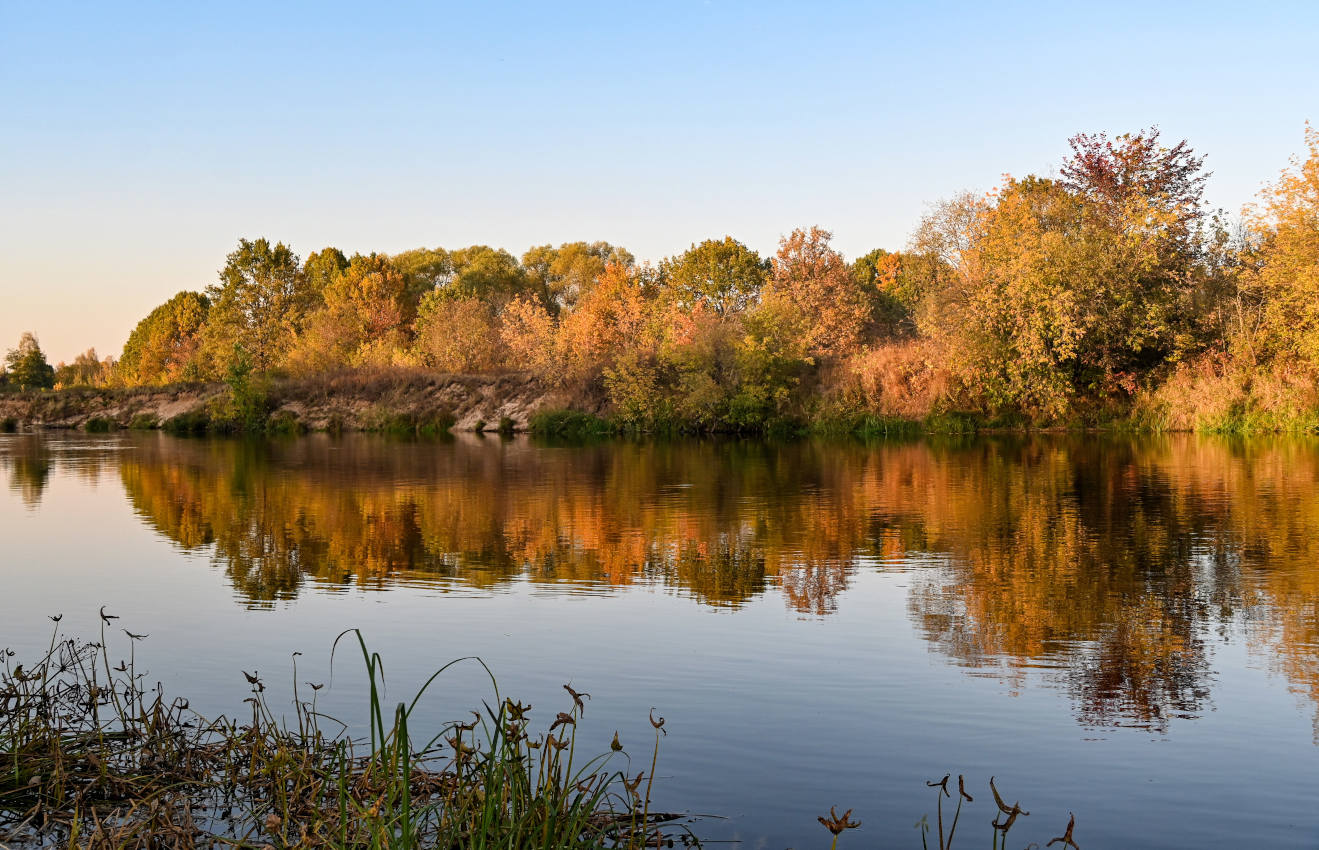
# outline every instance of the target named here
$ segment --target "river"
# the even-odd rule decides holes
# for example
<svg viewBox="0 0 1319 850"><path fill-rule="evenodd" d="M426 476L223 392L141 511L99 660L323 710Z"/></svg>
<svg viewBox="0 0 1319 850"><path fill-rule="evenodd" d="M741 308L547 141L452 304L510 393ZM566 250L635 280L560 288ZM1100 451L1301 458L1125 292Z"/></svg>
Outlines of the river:
<svg viewBox="0 0 1319 850"><path fill-rule="evenodd" d="M1319 445L1299 438L1238 441L1209 437L1013 436L895 442L617 441L575 446L467 435L432 442L321 435L272 441L46 433L0 435L0 645L28 657L61 634L96 636L101 605L145 639L134 646L138 665L203 711L239 713L248 690L241 672L259 670L278 703L296 680L328 684L320 705L352 725L364 712L360 656L329 653L336 634L355 626L384 658L391 700L407 698L431 671L455 657L478 655L495 674L500 692L533 704L542 729L569 701L563 683L591 694L578 740L605 753L616 730L637 769L648 769L655 734L647 715L665 716L654 795L660 808L691 813L696 834L753 848L822 846L830 837L815 819L834 805L864 822L840 847L920 847L915 821L935 808L927 781L964 773L972 795L957 842L987 842L993 807L987 778L1028 811L1012 838L1044 844L1075 814L1081 847L1313 847L1319 844ZM435 726L495 698L481 668L468 662L446 673L422 710Z"/></svg>

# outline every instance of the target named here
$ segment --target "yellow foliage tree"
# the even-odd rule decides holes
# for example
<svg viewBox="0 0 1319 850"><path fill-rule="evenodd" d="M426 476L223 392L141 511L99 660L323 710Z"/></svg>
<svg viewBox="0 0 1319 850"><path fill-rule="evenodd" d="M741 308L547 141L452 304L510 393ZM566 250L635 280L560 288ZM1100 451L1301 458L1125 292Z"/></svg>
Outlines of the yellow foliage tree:
<svg viewBox="0 0 1319 850"><path fill-rule="evenodd" d="M397 354L407 348L410 328L415 317L415 307L409 296L406 278L385 255L355 256L346 269L332 277L323 292L324 304L308 317L288 357L287 365L294 371L308 373L349 366L383 366L393 364Z"/></svg>
<svg viewBox="0 0 1319 850"><path fill-rule="evenodd" d="M1294 160L1292 166L1262 192L1259 203L1248 211L1248 224L1258 244L1258 265L1252 282L1263 302L1263 329L1268 349L1275 353L1298 356L1313 366L1319 367L1319 131L1308 125L1305 133L1308 155L1305 160Z"/></svg>

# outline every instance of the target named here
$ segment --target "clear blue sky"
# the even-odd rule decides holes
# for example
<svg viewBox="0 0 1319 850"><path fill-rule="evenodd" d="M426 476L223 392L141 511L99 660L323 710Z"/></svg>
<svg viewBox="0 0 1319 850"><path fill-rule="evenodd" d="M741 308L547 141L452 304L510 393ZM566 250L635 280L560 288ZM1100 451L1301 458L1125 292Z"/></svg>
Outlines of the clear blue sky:
<svg viewBox="0 0 1319 850"><path fill-rule="evenodd" d="M1211 202L1236 211L1302 147L1303 122L1319 118L1319 3L739 3L462 4L66 3L0 0L0 350L31 329L54 362L87 348L116 354L137 319L180 289L203 289L241 236L283 239L303 255L331 243L349 252L487 243L519 254L534 243L605 239L654 260L704 238L730 234L767 253L795 226L827 226L846 255L902 246L927 203L963 189L989 190L1003 173L1049 172L1059 164L1075 131L1124 132L1158 123L1169 143L1184 138L1209 157Z"/></svg>

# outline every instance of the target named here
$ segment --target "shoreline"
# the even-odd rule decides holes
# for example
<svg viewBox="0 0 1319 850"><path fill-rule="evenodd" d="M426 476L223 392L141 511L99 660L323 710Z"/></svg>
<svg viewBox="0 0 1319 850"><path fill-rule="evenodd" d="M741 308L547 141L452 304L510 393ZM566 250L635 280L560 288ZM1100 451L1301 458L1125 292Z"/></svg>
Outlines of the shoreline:
<svg viewBox="0 0 1319 850"><path fill-rule="evenodd" d="M807 436L873 438L971 435L1153 434L1198 433L1243 436L1316 434L1305 420L1293 427L1260 427L1258 423L1221 423L1215 427L1167 426L1134 415L1103 422L1038 425L975 413L949 412L912 419L860 411L822 412L745 431L710 430L679 423L647 430L630 427L611 414L605 401L584 402L581 395L547 387L531 373L451 374L401 370L383 373L339 372L304 378L257 378L240 386L222 382L186 383L147 387L76 387L0 394L0 434L49 430L99 432L126 430L160 430L181 434L286 434L351 432L432 435L450 432L537 433L549 437L594 438L617 436L727 435L798 438Z"/></svg>

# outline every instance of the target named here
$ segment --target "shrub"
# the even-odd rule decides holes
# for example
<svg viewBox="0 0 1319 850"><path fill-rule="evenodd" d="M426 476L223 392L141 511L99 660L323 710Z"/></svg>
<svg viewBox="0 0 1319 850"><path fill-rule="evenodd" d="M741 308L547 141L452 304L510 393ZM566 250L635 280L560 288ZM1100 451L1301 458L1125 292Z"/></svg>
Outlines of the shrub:
<svg viewBox="0 0 1319 850"><path fill-rule="evenodd" d="M306 433L307 427L294 412L287 410L280 410L270 416L266 423L266 433L282 435L298 435Z"/></svg>
<svg viewBox="0 0 1319 850"><path fill-rule="evenodd" d="M368 418L368 430L396 436L437 436L447 434L455 423L455 418L447 409L439 409L425 413L399 412L378 408Z"/></svg>
<svg viewBox="0 0 1319 850"><path fill-rule="evenodd" d="M211 428L211 419L204 409L196 409L179 414L164 421L161 426L164 431L177 435L197 435L205 433Z"/></svg>
<svg viewBox="0 0 1319 850"><path fill-rule="evenodd" d="M541 411L533 415L529 422L529 430L535 435L575 439L580 438L605 436L615 433L617 429L608 421L589 413L563 409Z"/></svg>

